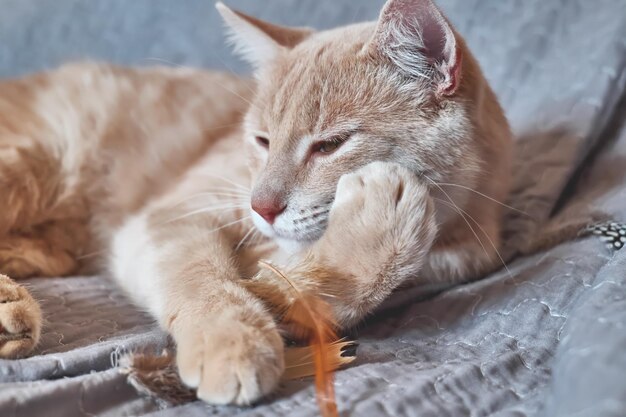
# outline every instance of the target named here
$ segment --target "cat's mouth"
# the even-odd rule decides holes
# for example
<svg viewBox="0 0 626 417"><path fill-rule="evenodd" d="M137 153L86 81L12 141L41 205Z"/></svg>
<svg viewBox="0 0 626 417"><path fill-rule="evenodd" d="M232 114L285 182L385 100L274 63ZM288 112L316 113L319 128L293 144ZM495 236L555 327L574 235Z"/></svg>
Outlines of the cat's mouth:
<svg viewBox="0 0 626 417"><path fill-rule="evenodd" d="M325 210L308 216L292 219L285 218L284 221L277 220L273 227L274 233L277 238L287 239L305 242L313 242L319 239L327 227L329 210Z"/></svg>
<svg viewBox="0 0 626 417"><path fill-rule="evenodd" d="M330 206L320 207L316 206L309 210L303 210L297 211L293 210L285 212L278 216L273 224L270 224L257 215L253 215L254 222L257 228L266 236L275 239L280 246L291 251L300 249L309 246L320 238L326 229L330 210Z"/></svg>

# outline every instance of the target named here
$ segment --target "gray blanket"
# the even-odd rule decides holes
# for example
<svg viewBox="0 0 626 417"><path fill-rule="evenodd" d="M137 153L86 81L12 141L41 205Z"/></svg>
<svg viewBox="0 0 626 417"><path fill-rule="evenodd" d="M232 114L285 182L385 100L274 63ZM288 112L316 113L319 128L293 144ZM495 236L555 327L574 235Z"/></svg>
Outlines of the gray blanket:
<svg viewBox="0 0 626 417"><path fill-rule="evenodd" d="M596 236L573 240L532 256L520 256L518 250L547 228L565 226L598 212L626 221L626 93L626 2L622 0L441 0L440 5L469 42L505 108L518 139L515 188L511 203L527 215L511 214L507 221L506 268L474 283L459 286L428 297L408 291L394 296L356 332L361 344L356 364L338 373L336 387L339 407L343 416L469 416L622 417L626 415L626 252L610 250ZM318 414L311 380L288 383L273 397L252 408L213 407L197 402L160 411L156 403L137 394L115 366L119 354L133 349L160 349L168 342L149 317L132 307L106 277L33 279L26 283L41 302L47 319L41 345L30 359L0 362L0 416L150 415L167 416L314 416ZM59 64L69 59L92 57L130 64L170 63L240 70L244 68L223 46L220 25L210 0L102 0L98 1L74 0L0 0L0 75L15 75ZM375 18L382 1L326 0L232 0L229 4L280 23L328 27L347 22Z"/></svg>

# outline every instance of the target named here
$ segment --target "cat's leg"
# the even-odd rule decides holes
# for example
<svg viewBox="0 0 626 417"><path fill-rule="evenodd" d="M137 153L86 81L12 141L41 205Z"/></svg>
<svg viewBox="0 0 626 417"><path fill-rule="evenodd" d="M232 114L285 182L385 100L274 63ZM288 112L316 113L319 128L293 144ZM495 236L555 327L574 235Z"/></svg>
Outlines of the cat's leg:
<svg viewBox="0 0 626 417"><path fill-rule="evenodd" d="M0 237L0 273L5 274L15 279L20 279L35 276L65 276L77 272L81 265L79 258L90 246L90 242L87 223L81 220L65 219L61 220L51 221L31 227L26 231L16 231Z"/></svg>
<svg viewBox="0 0 626 417"><path fill-rule="evenodd" d="M0 278L0 358L12 358L25 356L36 346L39 340L42 321L41 309L26 289L2 274L6 274L14 278L23 278L35 275L64 275L75 269L77 262L66 252L67 242L60 245L58 227L51 225L35 226L46 219L47 210L56 203L56 198L60 190L58 186L60 173L58 165L44 149L31 141L21 138L3 136L0 140Z"/></svg>
<svg viewBox="0 0 626 417"><path fill-rule="evenodd" d="M8 275L16 279L20 279L35 276L63 276L68 275L77 270L78 264L76 259L67 251L52 245L43 238L35 237L26 237L14 234L11 234L0 239L0 273Z"/></svg>
<svg viewBox="0 0 626 417"><path fill-rule="evenodd" d="M60 162L51 152L33 140L25 137L3 136L0 139L0 193L2 209L0 211L0 272L8 275L15 279L33 276L51 276L68 275L76 270L78 263L75 259L79 249L87 244L85 237L87 228L84 222L73 219L85 216L85 208L77 200L65 181Z"/></svg>
<svg viewBox="0 0 626 417"><path fill-rule="evenodd" d="M0 236L6 235L10 231L23 229L45 220L46 211L54 204L60 191L60 167L51 155L41 146L25 138L10 139L3 136L0 140L0 193L2 208L0 212ZM13 143L19 141L19 146Z"/></svg>
<svg viewBox="0 0 626 417"><path fill-rule="evenodd" d="M25 356L37 345L42 325L42 314L39 306L26 289L2 274L5 274L17 279L33 276L63 276L75 271L78 265L71 247L81 240L75 240L80 226L72 227L76 222L63 222L63 226L55 223L34 227L30 234L10 234L0 238L0 358L12 358ZM68 229L73 232L68 234Z"/></svg>
<svg viewBox="0 0 626 417"><path fill-rule="evenodd" d="M22 357L28 354L37 344L39 340L42 320L41 311L39 306L26 289L4 275L0 275L0 358L13 358Z"/></svg>
<svg viewBox="0 0 626 417"><path fill-rule="evenodd" d="M171 221L177 214L164 208L147 211L129 220L115 235L112 246L112 269L118 282L138 304L148 309L164 329L172 335L177 345L177 365L182 379L187 385L197 389L198 398L213 404L249 404L273 390L283 372L283 342L272 317L259 300L240 285L240 275L233 257L237 239L228 237L228 228L219 228L226 223L205 213Z"/></svg>
<svg viewBox="0 0 626 417"><path fill-rule="evenodd" d="M429 195L428 188L415 174L397 164L376 162L341 178L338 184L336 198L331 208L328 228L322 237L298 263L286 271L288 275L301 278L315 287L319 293L326 295L334 310L335 318L342 327L355 324L384 300L391 292L408 279L419 274L437 233L437 226L434 215L432 199Z"/></svg>

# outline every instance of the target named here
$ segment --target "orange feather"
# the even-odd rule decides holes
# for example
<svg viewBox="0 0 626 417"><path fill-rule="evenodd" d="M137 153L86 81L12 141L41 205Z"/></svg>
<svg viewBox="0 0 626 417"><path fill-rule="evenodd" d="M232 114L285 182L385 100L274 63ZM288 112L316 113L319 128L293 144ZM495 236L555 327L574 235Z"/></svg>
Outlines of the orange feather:
<svg viewBox="0 0 626 417"><path fill-rule="evenodd" d="M267 262L260 261L259 265L268 270L288 284L294 298L283 317L283 321L290 326L291 330L295 332L294 336L298 339L308 341L312 354L315 367L315 381L317 401L323 417L339 417L335 398L334 385L334 371L337 367L336 358L331 352L330 346L337 341L336 326L333 319L330 306L324 301L311 292L299 289L297 285L281 271Z"/></svg>

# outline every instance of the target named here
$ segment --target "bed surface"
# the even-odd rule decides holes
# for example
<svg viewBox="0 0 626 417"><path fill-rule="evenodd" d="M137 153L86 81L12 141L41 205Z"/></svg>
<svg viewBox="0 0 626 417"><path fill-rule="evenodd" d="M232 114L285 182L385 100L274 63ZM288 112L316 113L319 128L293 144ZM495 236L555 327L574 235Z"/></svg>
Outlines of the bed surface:
<svg viewBox="0 0 626 417"><path fill-rule="evenodd" d="M410 290L394 296L358 330L359 354L353 366L337 373L336 387L339 406L343 416L373 416L622 417L626 415L626 251L612 251L595 236L583 237L531 256L519 256L519 249L547 227L559 228L601 212L618 221L626 222L626 3L622 0L499 0L440 0L440 4L472 48L508 114L517 139L514 193L510 203L527 215L511 212L507 220L506 267L477 282L452 288L433 296ZM147 315L134 308L106 277L32 279L26 283L42 304L47 321L40 346L31 358L0 362L0 415L8 417L101 415L210 416L318 416L311 380L288 383L271 399L253 408L213 407L197 402L161 411L153 401L138 395L115 366L120 353L141 349L161 349L169 342ZM13 76L53 66L68 60L89 57L136 65L171 63L246 71L224 46L219 20L210 0L57 1L0 0L0 76ZM274 22L322 27L375 18L383 1L233 0L228 4Z"/></svg>

